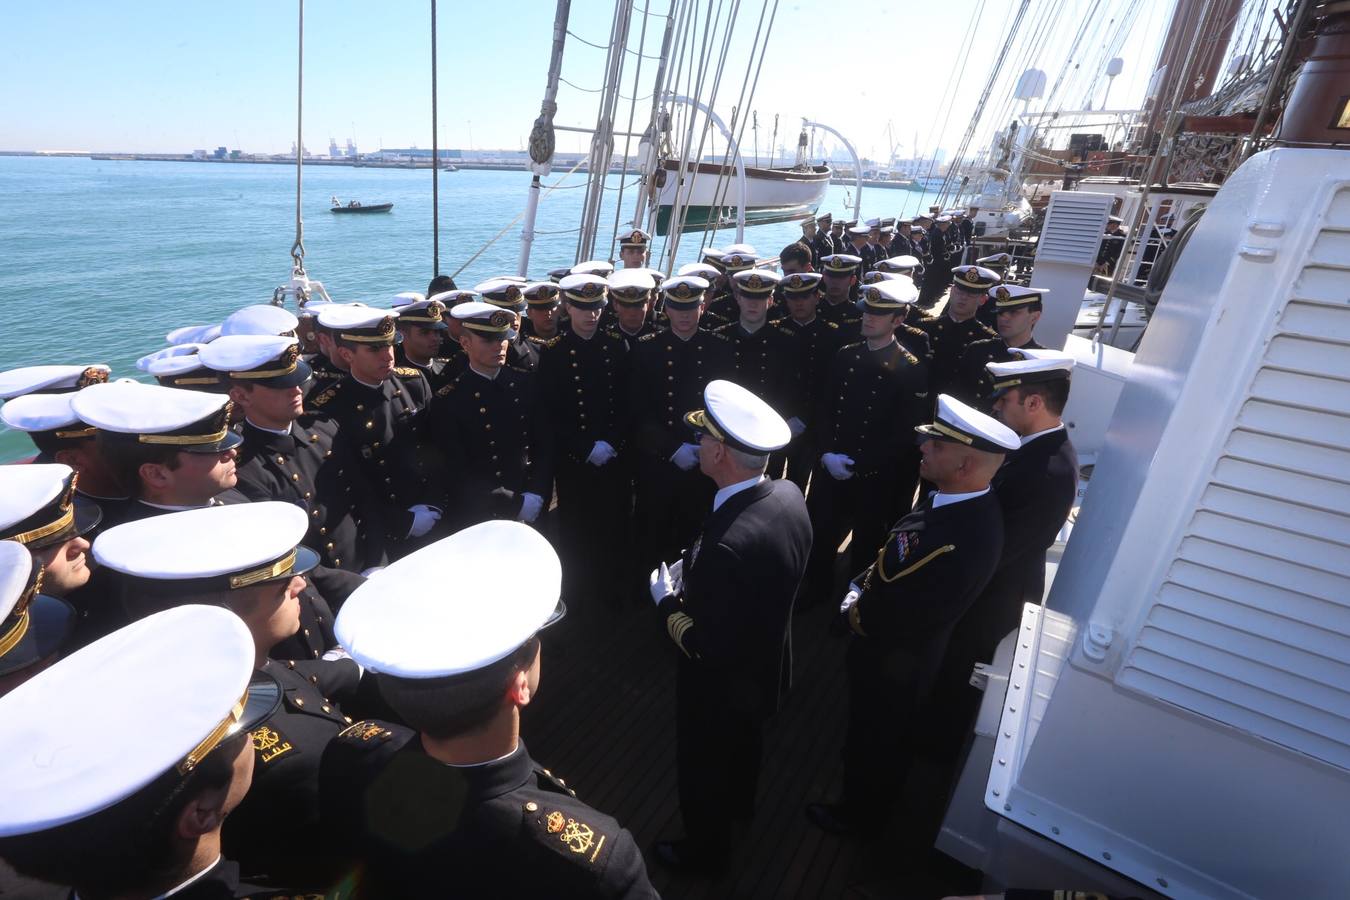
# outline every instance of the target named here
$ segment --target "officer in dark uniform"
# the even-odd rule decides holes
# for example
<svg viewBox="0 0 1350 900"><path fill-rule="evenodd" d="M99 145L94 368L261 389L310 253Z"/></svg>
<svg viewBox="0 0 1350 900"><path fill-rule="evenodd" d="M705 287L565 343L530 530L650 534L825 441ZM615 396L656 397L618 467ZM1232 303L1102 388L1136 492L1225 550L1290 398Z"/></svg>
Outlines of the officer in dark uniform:
<svg viewBox="0 0 1350 900"><path fill-rule="evenodd" d="M726 285L724 292L712 294L700 319L700 327L713 330L734 322L740 317L735 277L738 273L748 271L756 267L758 262L757 256L752 249L745 252L738 250L726 252L720 259Z"/></svg>
<svg viewBox="0 0 1350 900"><path fill-rule="evenodd" d="M453 379L456 369L444 352L448 330L445 321L446 306L438 299L416 299L394 308L398 315L395 323L401 339L395 348L395 367L416 369L425 376L432 393Z"/></svg>
<svg viewBox="0 0 1350 900"><path fill-rule="evenodd" d="M842 344L840 325L818 315L819 289L823 276L818 273L800 273L786 276L779 282L778 293L788 313L775 323L775 327L793 336L799 349L797 358L798 366L804 359L802 417L806 426L805 431L795 437L789 446L787 477L804 490L819 453L815 449L815 432L812 426L824 386L829 363Z"/></svg>
<svg viewBox="0 0 1350 900"><path fill-rule="evenodd" d="M651 236L641 228L634 228L619 237L620 259L623 268L641 268L646 266L647 254L650 246Z"/></svg>
<svg viewBox="0 0 1350 900"><path fill-rule="evenodd" d="M826 213L817 218L818 230L811 244L812 254L812 266L815 271L820 271L822 258L838 252L830 233L833 227L832 214Z"/></svg>
<svg viewBox="0 0 1350 900"><path fill-rule="evenodd" d="M802 348L790 333L771 326L770 317L774 294L781 277L770 270L748 270L736 274L733 278L738 296L739 314L737 321L716 330L733 345L734 381L765 401L788 422L794 437L805 432L805 388L801 363ZM775 454L769 463L768 473L771 478L783 477L787 456L785 452Z"/></svg>
<svg viewBox="0 0 1350 900"><path fill-rule="evenodd" d="M3 699L3 714L13 725L0 736L0 778L6 786L6 801L0 808L0 856L38 883L18 884L2 874L6 896L34 898L54 894L61 897L170 896L180 900L244 897L287 899L305 889L270 890L241 882L238 863L219 853L222 825L249 790L249 731L261 727L278 703L278 685L265 675L251 675L254 649L249 633L232 612L199 605L143 620L40 673L22 690ZM154 722L151 752L145 730L135 724Z"/></svg>
<svg viewBox="0 0 1350 900"><path fill-rule="evenodd" d="M624 584L612 566L628 556L614 551L628 540L632 482L621 457L628 433L627 413L629 345L623 337L598 329L600 314L606 302L607 281L594 276L578 275L565 277L559 284L573 324L572 330L550 341L541 352L540 373L542 412L552 433L553 462L558 498L558 540L564 560L564 595L582 612L597 612L596 601L610 601L606 613L613 613Z"/></svg>
<svg viewBox="0 0 1350 900"><path fill-rule="evenodd" d="M930 369L930 387L934 395L953 391L957 382L959 361L967 346L977 341L998 338L997 333L980 322L976 315L979 307L988 301L988 291L999 283L997 274L977 266L963 266L953 271L953 286L942 314L915 325L928 333L933 354Z"/></svg>
<svg viewBox="0 0 1350 900"><path fill-rule="evenodd" d="M636 456L635 530L638 542L637 564L644 572L661 559L670 559L691 542L711 502L711 485L697 472L698 450L682 420L683 413L697 406L707 382L733 372L733 347L723 336L698 327L708 282L695 276L681 276L663 282L662 293L670 329L641 337L632 353L629 410L631 432L629 442Z"/></svg>
<svg viewBox="0 0 1350 900"><path fill-rule="evenodd" d="M536 764L519 737L521 712L540 687L541 631L562 616L560 561L544 536L516 522L486 522L460 532L390 566L350 599L339 620L339 632L363 665L378 670L382 693L416 733L350 730L330 745L323 761L325 819L336 847L356 862L357 897L461 896L466 897L655 898L634 838L610 817L587 806L558 777ZM448 592L428 592L423 587L434 581L453 586Z"/></svg>
<svg viewBox="0 0 1350 900"><path fill-rule="evenodd" d="M299 357L295 338L240 335L220 338L203 349L203 362L229 380L231 398L245 413L238 430L243 438L236 461L236 489L250 500L285 500L306 511L310 518L305 541L319 552L323 565L353 574L387 563L379 506L372 487L357 476L360 468L347 443L337 441L337 428L332 420L304 415L300 388L309 375L308 366ZM333 597L340 602L355 587L353 583Z"/></svg>
<svg viewBox="0 0 1350 900"><path fill-rule="evenodd" d="M521 322L521 331L526 340L538 353L546 342L556 337L566 329L566 319L562 318L563 310L558 285L550 281L529 283L523 286L521 290L526 302L525 316Z"/></svg>
<svg viewBox="0 0 1350 900"><path fill-rule="evenodd" d="M828 236L830 240L831 250L830 255L844 253L848 251L849 243L845 235L845 231L846 223L842 220L835 220L830 223Z"/></svg>
<svg viewBox="0 0 1350 900"><path fill-rule="evenodd" d="M869 239L870 230L867 224L856 224L848 228L848 233L851 246L847 249L848 254L856 256L860 259L859 276L869 271L877 258Z"/></svg>
<svg viewBox="0 0 1350 900"><path fill-rule="evenodd" d="M798 242L808 248L811 253L811 264L813 268L818 267L819 257L815 248L818 236L818 221L813 217L809 217L801 221L802 235Z"/></svg>
<svg viewBox="0 0 1350 900"><path fill-rule="evenodd" d="M967 255L973 246L974 236L974 222L972 217L976 208L971 206L971 216L967 216L966 209L953 209L951 213L953 224L953 230L957 232L963 249L963 255L960 262L964 263L969 258Z"/></svg>
<svg viewBox="0 0 1350 900"><path fill-rule="evenodd" d="M474 289L482 296L482 301L514 313L518 321L525 316L528 306L523 291L525 284L517 281L499 278L477 285ZM538 350L527 341L517 324L509 343L505 364L532 375L538 368Z"/></svg>
<svg viewBox="0 0 1350 900"><path fill-rule="evenodd" d="M0 540L16 542L28 548L37 562L44 567L43 592L64 598L87 596L81 594L91 577L92 568L87 553L90 541L104 516L98 505L78 495L78 474L68 466L58 463L0 466ZM101 620L98 609L88 614L97 622ZM80 622L81 633L90 629L90 623Z"/></svg>
<svg viewBox="0 0 1350 900"><path fill-rule="evenodd" d="M0 698L51 664L69 649L78 616L73 606L63 599L41 592L45 568L19 541L0 540Z"/></svg>
<svg viewBox="0 0 1350 900"><path fill-rule="evenodd" d="M1042 298L1047 290L1014 285L998 285L990 289L985 306L993 306L997 312L997 338L974 341L966 347L958 361L952 392L957 398L983 411L989 411L993 401L992 380L986 367L988 363L1000 363L1019 358L1013 351L1020 349L1044 349L1033 339L1033 330L1042 313Z"/></svg>
<svg viewBox="0 0 1350 900"><path fill-rule="evenodd" d="M452 308L460 303L479 299L478 295L468 290L450 290L433 296L429 299L438 301L443 305L442 321L447 327L440 353L448 361L445 369L451 379L463 371L467 364L467 359L460 344L460 338L463 332L462 325L449 313Z"/></svg>
<svg viewBox="0 0 1350 900"><path fill-rule="evenodd" d="M932 262L931 248L928 237L928 230L931 226L931 221L925 217L919 216L913 219L910 231L910 241L913 248L913 255L920 260L920 266L916 273L915 283L922 288L925 278L927 266Z"/></svg>
<svg viewBox="0 0 1350 900"><path fill-rule="evenodd" d="M310 365L312 373L311 379L304 387L306 398L319 394L345 376L347 372L340 360L336 359L335 344L331 330L324 327L319 318L323 310L336 304L326 301L310 301L301 312L308 313L310 318L302 317L302 324L307 322L317 350L305 356L306 362Z"/></svg>
<svg viewBox="0 0 1350 900"><path fill-rule="evenodd" d="M817 448L821 454L811 480L809 505L815 539L802 595L807 606L833 597L833 567L839 545L851 529L853 535L850 546L854 571L860 568L894 518L897 498L913 492L907 454L911 429L925 420L928 402L923 362L896 341L894 333L906 306L914 301L916 290L905 282L883 282L866 287L860 341L843 347L833 359L814 422L818 429Z"/></svg>
<svg viewBox="0 0 1350 900"><path fill-rule="evenodd" d="M552 431L544 426L536 378L506 363L510 345L517 339L517 317L510 311L487 303L471 302L457 305L451 313L466 329L461 342L469 359L467 369L438 394L430 414L430 429L437 445L445 450L448 470L453 474L453 528L491 519L514 519L533 524L552 497Z"/></svg>
<svg viewBox="0 0 1350 900"><path fill-rule="evenodd" d="M948 759L962 744L981 695L968 683L974 663L991 660L999 641L1020 623L1025 603L1040 604L1043 598L1046 555L1067 519L1078 492L1078 459L1061 418L1067 399L1074 358L1065 352L1038 350L1029 357L1017 350L1010 361L987 364L996 394L995 415L1018 435L1021 446L1009 454L993 478L992 487L1001 507L1005 537L999 561L992 578L956 626L938 676L930 709L933 727L928 730L938 752Z"/></svg>
<svg viewBox="0 0 1350 900"><path fill-rule="evenodd" d="M315 325L319 309L328 301L316 301L313 308L308 304L299 307L296 313L297 318L296 335L300 343L302 357L308 362L310 357L319 352L319 347Z"/></svg>
<svg viewBox="0 0 1350 900"><path fill-rule="evenodd" d="M927 236L929 243L928 251L931 261L926 263L924 283L920 294L919 307L926 309L931 308L953 282L953 269L959 265L963 249L958 232L952 230L950 216L939 214Z"/></svg>
<svg viewBox="0 0 1350 900"><path fill-rule="evenodd" d="M253 789L226 822L223 844L226 854L238 860L246 876L326 884L338 864L319 826L319 765L325 746L352 723L333 696L354 693L361 669L341 651L321 660L279 660L268 656L269 649L292 637L299 628L298 606L306 575L318 562L318 554L299 542L307 528L307 516L298 507L278 500L169 513L121 525L98 536L97 559L125 575L131 588L121 598L132 621L187 604L222 605L240 617L252 636L257 668L281 685L281 704L266 724L250 733L255 755ZM286 840L278 840L273 823L283 811L287 821Z"/></svg>
<svg viewBox="0 0 1350 900"><path fill-rule="evenodd" d="M630 351L640 338L658 330L653 307L657 286L656 280L645 269L620 269L606 280L607 294L613 310L613 315L609 325L604 328L605 332L624 341Z"/></svg>
<svg viewBox="0 0 1350 900"><path fill-rule="evenodd" d="M763 472L772 454L785 448L792 434L784 419L750 389L719 379L705 387L703 408L687 413L684 420L700 435L700 470L719 487L701 534L672 573L664 561L649 579L661 624L678 649L676 755L680 803L686 838L656 844L656 856L669 866L717 871L727 863L737 825L747 826L754 813L766 719L777 711L792 682L791 624L793 601L805 568L812 539L810 523L801 491L791 482L768 480Z"/></svg>
<svg viewBox="0 0 1350 900"><path fill-rule="evenodd" d="M1123 226L1123 220L1116 216L1109 216L1107 225L1098 252L1095 271L1098 275L1108 276L1112 275L1125 246L1128 232Z"/></svg>
<svg viewBox="0 0 1350 900"><path fill-rule="evenodd" d="M409 549L408 541L421 538L439 522L446 492L442 457L425 437L430 388L420 370L394 366L395 313L370 308L335 305L320 311L319 325L331 331L336 354L351 370L344 378L309 399L306 407L313 413L331 418L338 428L336 440L347 445L345 450L358 460L359 475L378 492L386 547L392 556Z"/></svg>
<svg viewBox="0 0 1350 900"><path fill-rule="evenodd" d="M807 816L818 827L837 834L879 831L896 805L878 799L898 796L903 787L913 742L907 732L929 692L953 627L989 581L1005 540L998 501L988 486L1005 454L1019 446L1017 436L1007 427L945 395L939 398L933 423L920 426L923 477L938 487L878 541L874 562L853 581L841 607L853 632L847 654L849 717L845 738L842 794L838 803L809 805Z"/></svg>
<svg viewBox="0 0 1350 900"><path fill-rule="evenodd" d="M862 261L860 257L849 254L836 254L822 259L822 280L820 284L821 299L816 311L821 318L835 323L840 329L840 344L851 343L858 339L862 313L856 304L858 286Z"/></svg>

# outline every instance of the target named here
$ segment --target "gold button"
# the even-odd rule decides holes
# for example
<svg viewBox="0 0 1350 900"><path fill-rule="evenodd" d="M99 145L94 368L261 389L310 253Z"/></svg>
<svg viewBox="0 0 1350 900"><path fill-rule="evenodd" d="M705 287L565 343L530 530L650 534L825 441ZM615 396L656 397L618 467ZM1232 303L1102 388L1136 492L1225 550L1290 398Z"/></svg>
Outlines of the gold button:
<svg viewBox="0 0 1350 900"><path fill-rule="evenodd" d="M295 702L298 707L304 707L304 702L303 698L296 698Z"/></svg>

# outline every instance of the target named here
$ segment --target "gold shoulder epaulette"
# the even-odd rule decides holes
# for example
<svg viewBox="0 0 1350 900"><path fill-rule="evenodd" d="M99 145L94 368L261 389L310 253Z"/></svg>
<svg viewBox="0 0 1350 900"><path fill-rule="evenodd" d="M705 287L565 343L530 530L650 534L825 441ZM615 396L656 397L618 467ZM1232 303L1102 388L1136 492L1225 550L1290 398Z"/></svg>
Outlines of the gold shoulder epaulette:
<svg viewBox="0 0 1350 900"><path fill-rule="evenodd" d="M312 407L321 407L333 399L337 392L337 386L330 386L320 393L307 401L307 406Z"/></svg>
<svg viewBox="0 0 1350 900"><path fill-rule="evenodd" d="M661 332L654 332L656 331L640 336L638 339L639 342L644 342L649 341L657 337Z"/></svg>
<svg viewBox="0 0 1350 900"><path fill-rule="evenodd" d="M723 331L731 328L738 323L735 322L727 322L708 330L713 333L720 333Z"/></svg>
<svg viewBox="0 0 1350 900"><path fill-rule="evenodd" d="M353 724L341 731L337 737L349 743L366 744L383 740L388 740L393 734L390 730L373 721L361 721Z"/></svg>
<svg viewBox="0 0 1350 900"><path fill-rule="evenodd" d="M422 374L420 369L412 367L395 367L394 374L405 378L410 377L414 378L420 374Z"/></svg>
<svg viewBox="0 0 1350 900"><path fill-rule="evenodd" d="M901 345L900 348L907 361L912 365L919 365L919 359L906 348Z"/></svg>
<svg viewBox="0 0 1350 900"><path fill-rule="evenodd" d="M440 397L447 396L455 390L458 381L451 381L438 389L433 396Z"/></svg>
<svg viewBox="0 0 1350 900"><path fill-rule="evenodd" d="M904 327L908 333L917 336L927 336L927 333L918 328L905 323Z"/></svg>
<svg viewBox="0 0 1350 900"><path fill-rule="evenodd" d="M827 328L834 329L839 329L839 324L831 320L824 320Z"/></svg>

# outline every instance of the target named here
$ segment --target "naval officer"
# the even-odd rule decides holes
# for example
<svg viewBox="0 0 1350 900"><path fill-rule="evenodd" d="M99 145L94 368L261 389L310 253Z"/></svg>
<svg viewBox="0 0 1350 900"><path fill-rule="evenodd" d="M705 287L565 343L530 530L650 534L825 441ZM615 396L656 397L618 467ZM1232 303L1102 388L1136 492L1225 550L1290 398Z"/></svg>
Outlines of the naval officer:
<svg viewBox="0 0 1350 900"><path fill-rule="evenodd" d="M0 698L56 661L69 646L77 620L77 612L69 603L44 591L45 568L19 541L0 540Z"/></svg>
<svg viewBox="0 0 1350 900"><path fill-rule="evenodd" d="M448 327L445 321L446 305L436 298L427 299L412 291L396 296L395 312L399 313L395 321L400 340L395 349L396 368L410 368L421 372L426 378L432 393L454 378L457 371L450 358L445 355L444 348Z"/></svg>
<svg viewBox="0 0 1350 900"><path fill-rule="evenodd" d="M254 788L224 826L224 847L248 875L312 883L324 882L338 866L319 828L318 785L319 762L326 744L352 723L332 695L352 695L361 676L360 667L339 650L320 660L285 660L274 658L275 648L301 630L300 599L306 576L318 562L318 554L302 544L309 518L295 505L278 501L264 501L165 514L118 526L99 535L94 550L97 561L121 573L130 588L121 598L131 620L189 604L223 606L242 619L251 636L255 670L272 677L281 687L282 703L267 724L251 734L255 756ZM286 822L285 840L279 839L273 826L280 815ZM189 677L191 669L176 674Z"/></svg>
<svg viewBox="0 0 1350 900"><path fill-rule="evenodd" d="M1033 337L1033 329L1043 313L1043 296L1048 289L999 284L989 290L987 304L994 305L998 337L974 341L966 346L958 360L952 390L953 395L987 412L993 401L992 377L986 365L1018 359L1017 349L1039 350L1044 349Z"/></svg>
<svg viewBox="0 0 1350 900"><path fill-rule="evenodd" d="M712 380L704 390L702 407L685 415L684 422L699 435L699 468L718 488L701 533L672 570L663 562L649 579L662 624L677 649L677 775L685 838L656 844L657 857L670 866L706 871L718 871L727 865L736 832L748 825L753 815L764 741L764 722L778 710L792 679L791 624L793 600L806 567L812 539L810 521L800 489L790 481L767 479L764 474L770 455L786 447L792 433L781 415L750 391L729 381Z"/></svg>
<svg viewBox="0 0 1350 900"><path fill-rule="evenodd" d="M0 855L24 875L73 888L70 897L173 897L177 900L214 900L232 897L290 897L293 891L269 891L241 882L238 864L221 854L221 828L248 793L255 763L249 733L263 725L279 702L276 682L253 672L253 642L244 624L228 610L194 605L161 613L122 629L56 664L0 700L0 713L7 725L0 737L0 778L6 786L6 802L0 806Z"/></svg>
<svg viewBox="0 0 1350 900"><path fill-rule="evenodd" d="M1074 357L1056 350L1014 351L1015 360L987 364L995 394L994 415L1018 435L1020 446L1008 455L990 483L1002 510L1005 537L999 562L989 582L955 628L930 706L935 716L939 750L953 750L961 744L981 695L968 684L973 664L991 659L999 641L1019 624L1025 603L1039 604L1043 600L1046 555L1061 530L1077 497L1078 459L1061 417L1068 398Z"/></svg>
<svg viewBox="0 0 1350 900"><path fill-rule="evenodd" d="M876 799L899 796L907 773L918 713L930 690L953 627L992 577L1005 540L1001 512L990 483L1007 453L1019 447L1018 437L1009 427L943 394L931 423L919 426L922 477L938 488L893 526L876 551L875 561L852 582L840 608L853 632L847 654L849 716L843 752L843 784L839 803L809 805L806 815L816 826L834 833L871 833L881 829L894 805Z"/></svg>
<svg viewBox="0 0 1350 900"><path fill-rule="evenodd" d="M545 537L520 523L496 521L470 527L397 561L351 596L340 616L337 630L359 663L377 672L382 694L414 731L368 734L361 723L330 745L323 760L325 819L336 843L359 864L360 897L656 897L632 836L610 817L584 804L561 780L533 760L520 736L521 712L539 691L542 634L565 613L559 598L562 566Z"/></svg>
<svg viewBox="0 0 1350 900"><path fill-rule="evenodd" d="M347 573L359 573L387 562L380 506L372 487L359 477L360 467L350 454L350 445L337 440L337 426L329 419L304 415L302 386L310 376L310 368L299 358L296 338L240 335L219 338L202 350L203 361L228 381L232 401L245 413L237 429L243 438L236 461L236 489L250 500L288 500L311 516L306 541L321 553L323 565ZM339 603L356 585L335 572L319 586Z"/></svg>

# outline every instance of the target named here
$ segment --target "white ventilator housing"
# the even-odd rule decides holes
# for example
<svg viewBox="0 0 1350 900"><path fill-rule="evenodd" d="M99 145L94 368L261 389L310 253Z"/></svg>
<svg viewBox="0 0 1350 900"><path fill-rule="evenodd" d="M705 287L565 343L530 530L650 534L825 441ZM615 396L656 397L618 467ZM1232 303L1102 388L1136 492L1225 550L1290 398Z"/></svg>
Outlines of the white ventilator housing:
<svg viewBox="0 0 1350 900"><path fill-rule="evenodd" d="M1180 259L1129 371L1076 524L1043 612L1030 606L1016 645L984 796L989 811L1167 896L1221 898L1345 897L1350 889L1350 152L1281 147L1248 160L1220 190Z"/></svg>

